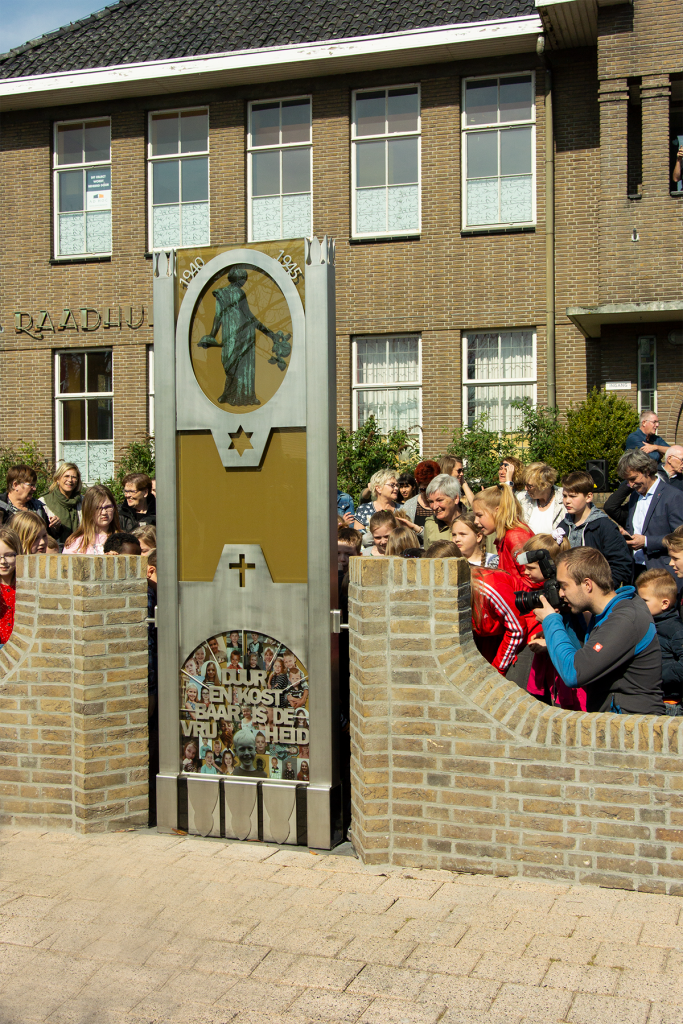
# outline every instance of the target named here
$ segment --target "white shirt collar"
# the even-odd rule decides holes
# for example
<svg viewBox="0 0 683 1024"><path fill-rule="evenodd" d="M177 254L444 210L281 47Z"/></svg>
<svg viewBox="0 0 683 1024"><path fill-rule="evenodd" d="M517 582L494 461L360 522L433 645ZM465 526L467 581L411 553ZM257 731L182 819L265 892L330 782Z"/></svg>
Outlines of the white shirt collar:
<svg viewBox="0 0 683 1024"><path fill-rule="evenodd" d="M639 494L638 496L639 500L645 500L650 498L654 493L659 482L659 478L656 478L650 488L645 495Z"/></svg>

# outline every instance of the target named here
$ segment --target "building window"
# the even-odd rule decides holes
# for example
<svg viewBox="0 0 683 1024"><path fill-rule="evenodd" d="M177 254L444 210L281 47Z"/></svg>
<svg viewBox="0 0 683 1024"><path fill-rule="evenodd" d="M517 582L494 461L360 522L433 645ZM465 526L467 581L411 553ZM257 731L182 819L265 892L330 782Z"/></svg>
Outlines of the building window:
<svg viewBox="0 0 683 1024"><path fill-rule="evenodd" d="M420 94L418 85L389 89L357 91L353 98L352 139L353 235L358 237L420 233Z"/></svg>
<svg viewBox="0 0 683 1024"><path fill-rule="evenodd" d="M291 98L266 102L251 103L249 110L248 151L249 234L250 241L259 241L310 236L312 232L312 193L311 98Z"/></svg>
<svg viewBox="0 0 683 1024"><path fill-rule="evenodd" d="M463 339L463 422L469 426L485 414L487 428L496 431L514 431L521 425L521 413L510 405L513 401L527 398L536 403L536 337L534 331L467 333Z"/></svg>
<svg viewBox="0 0 683 1024"><path fill-rule="evenodd" d="M670 162L670 186L672 194L679 196L683 193L683 157L677 156L683 147L683 75L679 74L670 75L670 92L669 123L671 143L669 156Z"/></svg>
<svg viewBox="0 0 683 1024"><path fill-rule="evenodd" d="M154 411L155 395L154 372L154 346L147 346L147 386L148 408L148 432L150 436L154 436Z"/></svg>
<svg viewBox="0 0 683 1024"><path fill-rule="evenodd" d="M640 336L638 340L638 412L657 412L657 388L656 365L656 336Z"/></svg>
<svg viewBox="0 0 683 1024"><path fill-rule="evenodd" d="M209 220L208 111L203 108L150 114L148 151L149 161L149 194L151 199L149 229L152 249L161 249L208 245L210 240Z"/></svg>
<svg viewBox="0 0 683 1024"><path fill-rule="evenodd" d="M109 119L56 123L54 129L54 196L55 205L54 250L57 257L110 254L112 247L111 212L111 128Z"/></svg>
<svg viewBox="0 0 683 1024"><path fill-rule="evenodd" d="M392 430L403 430L414 436L421 435L421 364L420 341L419 336L357 337L353 342L353 424L355 429L363 425L370 416L374 416L383 435Z"/></svg>
<svg viewBox="0 0 683 1024"><path fill-rule="evenodd" d="M56 406L57 460L78 464L85 483L111 478L114 467L112 360L112 349L90 349L86 351L68 351L56 353Z"/></svg>
<svg viewBox="0 0 683 1024"><path fill-rule="evenodd" d="M464 80L462 125L463 131L463 225L467 227L525 225L535 223L535 123L534 74Z"/></svg>

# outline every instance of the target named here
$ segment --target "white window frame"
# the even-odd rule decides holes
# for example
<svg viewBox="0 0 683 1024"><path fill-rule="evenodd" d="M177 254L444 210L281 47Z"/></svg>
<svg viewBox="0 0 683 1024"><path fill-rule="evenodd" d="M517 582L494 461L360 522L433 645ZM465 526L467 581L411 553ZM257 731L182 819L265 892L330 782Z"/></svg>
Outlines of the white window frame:
<svg viewBox="0 0 683 1024"><path fill-rule="evenodd" d="M114 392L113 347L106 346L80 347L66 348L54 350L54 392L55 454L57 464L64 461L59 447L66 442L59 436L63 433L62 426L62 404L66 401L99 398L110 398L112 402L112 433L113 435ZM60 357L66 355L84 354L89 355L100 352L112 352L112 390L108 392L90 392L86 391L78 393L72 392L62 394L59 390L60 376ZM82 472L84 484L91 483L86 477L86 467L80 467ZM112 456L114 456L114 437L111 438ZM114 458L112 458L111 471L111 477L114 470ZM87 405L86 407L86 434L87 432Z"/></svg>
<svg viewBox="0 0 683 1024"><path fill-rule="evenodd" d="M658 394L657 387L657 338L653 335L640 335L637 340L637 357L638 389L638 412L643 413L642 396L643 391L642 384L642 365L640 353L640 341L646 339L653 343L653 375L654 389L645 389L653 392L653 398L652 409L647 411L651 411L657 413Z"/></svg>
<svg viewBox="0 0 683 1024"><path fill-rule="evenodd" d="M111 142L111 117L107 116L100 117L79 118L53 122L53 151L52 155L53 173L53 251L55 260L68 260L92 258L96 259L113 255L113 176ZM59 206L59 173L63 171L95 169L109 167L112 198L112 205L109 210L112 221L110 227L110 235L112 239L112 246L109 250L92 253L85 251L80 253L64 254L60 253L59 234L60 215ZM67 125L85 124L105 121L109 121L109 161L97 161L83 162L76 164L58 164L58 129ZM84 207L83 216L85 221L86 209L85 211L86 195L84 190ZM84 239L86 238L85 225L84 227Z"/></svg>
<svg viewBox="0 0 683 1024"><path fill-rule="evenodd" d="M247 116L247 210L248 242L253 243L253 215L252 208L253 196L252 191L253 179L252 158L254 152L281 151L288 149L304 149L307 145L309 149L310 171L310 210L311 238L314 234L313 227L313 103L312 94L300 94L254 100L249 102ZM280 143L270 146L252 146L252 107L267 103L283 103L296 100L309 102L311 114L310 139L309 143ZM259 241L279 241L283 238L276 238ZM280 192L280 200L284 193Z"/></svg>
<svg viewBox="0 0 683 1024"><path fill-rule="evenodd" d="M207 202L209 214L209 237L205 243L198 244L180 245L172 248L182 249L186 248L195 249L211 245L211 178L210 135L210 110L208 105L202 104L189 106L167 109L148 111L147 130L147 193L148 197L147 224L149 251L167 251L169 246L153 246L153 164L159 162L167 162L171 160L179 160L200 156L207 156ZM205 111L207 115L207 147L205 151L199 150L184 154L180 152L171 155L157 156L152 156L152 120L155 115L181 114L190 111ZM182 206L181 192L178 205Z"/></svg>
<svg viewBox="0 0 683 1024"><path fill-rule="evenodd" d="M358 393L365 391L381 391L418 390L418 422L415 426L415 433L419 438L420 453L422 451L423 421L422 390L422 338L419 332L400 332L389 334L370 334L352 336L352 427L354 431L358 429ZM358 353L357 342L362 341L390 340L402 338L418 339L417 382L393 382L385 384L359 384L357 379L358 361Z"/></svg>
<svg viewBox="0 0 683 1024"><path fill-rule="evenodd" d="M535 408L537 404L538 366L537 357L537 332L535 328L487 328L464 331L462 335L462 425L467 428L469 424L468 413L468 388L522 384L533 384L533 390L532 402ZM534 370L534 375L530 377L510 377L490 378L479 380L472 380L468 378L468 340L471 335L486 334L525 333L530 331L532 335L532 354Z"/></svg>
<svg viewBox="0 0 683 1024"><path fill-rule="evenodd" d="M352 96L351 141L351 196L352 238L411 237L420 234L422 229L421 214L421 196L422 186L421 163L421 84L416 81L385 86L379 85L375 87L354 90ZM362 233L357 230L357 206L356 201L357 189L356 144L374 140L382 140L417 137L418 195L418 227L402 231L392 230L381 232L368 232ZM417 131L356 136L356 97L364 93L394 90L416 88L418 101L418 126Z"/></svg>
<svg viewBox="0 0 683 1024"><path fill-rule="evenodd" d="M537 125L536 88L535 71L530 69L501 74L492 74L466 77L462 81L461 96L461 223L463 232L474 231L501 231L512 228L535 227L537 223L536 129ZM531 129L532 218L528 221L504 221L474 225L467 224L467 140L469 134L488 130L497 131L528 125ZM527 75L531 75L531 90L532 100L531 115L529 119L510 122L498 122L473 126L466 126L466 95L467 83L494 79L498 81L508 78L517 78Z"/></svg>
<svg viewBox="0 0 683 1024"><path fill-rule="evenodd" d="M153 437L155 432L154 426L155 422L155 392L154 369L154 345L147 345L147 416L148 422L147 426L148 434Z"/></svg>

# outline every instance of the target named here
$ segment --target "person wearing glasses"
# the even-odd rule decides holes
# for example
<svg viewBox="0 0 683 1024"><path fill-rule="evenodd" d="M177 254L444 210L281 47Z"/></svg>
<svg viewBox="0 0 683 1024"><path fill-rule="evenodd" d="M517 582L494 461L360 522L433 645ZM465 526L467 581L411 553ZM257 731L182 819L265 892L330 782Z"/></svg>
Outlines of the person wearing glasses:
<svg viewBox="0 0 683 1024"><path fill-rule="evenodd" d="M83 498L81 523L78 528L68 539L63 550L63 554L91 554L100 555L104 554L104 545L110 535L121 531L117 507L113 495L107 487L100 485L93 485L86 492Z"/></svg>
<svg viewBox="0 0 683 1024"><path fill-rule="evenodd" d="M664 456L663 464L658 473L658 475L664 482L683 492L683 446L674 445L666 449Z"/></svg>
<svg viewBox="0 0 683 1024"><path fill-rule="evenodd" d="M8 641L13 631L15 604L16 570L16 563L17 555L21 553L21 541L15 532L8 528L0 528L0 650Z"/></svg>
<svg viewBox="0 0 683 1024"><path fill-rule="evenodd" d="M401 508L399 487L395 470L385 469L376 472L370 479L369 486L372 500L357 507L354 514L354 527L362 532L368 530L370 518L378 511L388 510L394 512Z"/></svg>
<svg viewBox="0 0 683 1024"><path fill-rule="evenodd" d="M38 476L32 467L25 465L14 465L8 469L6 478L7 486L7 492L0 494L0 524L8 525L15 513L22 511L31 511L41 516L47 528L49 524L48 513L44 504L34 498Z"/></svg>
<svg viewBox="0 0 683 1024"><path fill-rule="evenodd" d="M659 428L659 420L656 413L649 411L644 411L641 416L639 429L628 435L625 444L625 451L638 448L659 464L669 445L657 432Z"/></svg>
<svg viewBox="0 0 683 1024"><path fill-rule="evenodd" d="M156 526L156 502L152 492L152 481L146 473L130 473L123 479L123 485L125 500L117 507L122 531L131 533L143 525Z"/></svg>

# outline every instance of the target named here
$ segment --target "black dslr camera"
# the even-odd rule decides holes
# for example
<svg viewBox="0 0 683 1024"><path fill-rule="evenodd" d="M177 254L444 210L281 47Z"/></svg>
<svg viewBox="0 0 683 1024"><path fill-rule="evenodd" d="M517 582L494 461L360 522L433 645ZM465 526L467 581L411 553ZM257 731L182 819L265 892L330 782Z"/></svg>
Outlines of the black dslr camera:
<svg viewBox="0 0 683 1024"><path fill-rule="evenodd" d="M538 590L515 592L515 602L516 608L520 613L525 614L543 606L540 599L543 595L553 608L558 608L561 602L556 575L556 568L546 549L539 549L519 553L516 557L518 564L523 565L538 561L544 580L543 586Z"/></svg>

